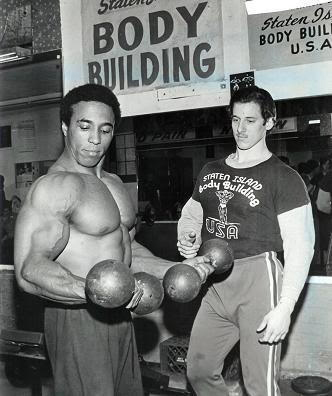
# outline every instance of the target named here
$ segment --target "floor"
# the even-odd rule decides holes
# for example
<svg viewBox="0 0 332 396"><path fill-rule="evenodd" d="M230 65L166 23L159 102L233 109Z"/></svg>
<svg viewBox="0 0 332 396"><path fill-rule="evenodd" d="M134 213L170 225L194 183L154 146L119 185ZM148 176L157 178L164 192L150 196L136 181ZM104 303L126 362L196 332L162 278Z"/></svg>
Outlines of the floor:
<svg viewBox="0 0 332 396"><path fill-rule="evenodd" d="M0 361L0 396L54 396L52 389L52 379L50 374L48 371L44 372L41 385L41 393L35 390L34 393L31 388L25 384L18 384L8 380L8 374L5 370L5 365L4 361ZM184 378L181 376L171 376L170 379L169 386L172 387L172 391L164 392L166 391L146 391L145 396L153 396L157 395L172 396L190 396L191 394L185 390L186 387ZM291 389L291 380L286 378L285 378L280 381L281 396L293 396L300 395ZM245 396L243 390L236 381L228 381L227 384L229 388L230 396ZM329 394L332 396L332 392Z"/></svg>
<svg viewBox="0 0 332 396"><path fill-rule="evenodd" d="M6 378L2 377L0 380L0 396L32 396L31 389L27 387L19 388L14 386L10 384ZM290 387L289 383L283 382L281 390L282 390L282 396L294 396L299 395L292 391ZM47 380L42 386L42 396L54 396L51 388L51 382ZM163 393L163 395L184 395L184 393L182 392L175 393L174 391L170 393ZM230 396L242 396L242 394L232 390ZM146 394L150 396L159 395L162 393L155 393L151 392Z"/></svg>
<svg viewBox="0 0 332 396"><path fill-rule="evenodd" d="M32 396L33 394L30 387L26 386L18 387L10 383L6 375L4 366L3 362L0 362L0 396ZM285 379L281 381L280 385L282 396L294 396L299 395L291 389L290 380ZM42 383L42 396L54 396L52 390L52 379L49 377L44 377ZM180 390L178 392L174 391L170 392L147 392L145 396L164 395L188 395L188 393ZM243 393L240 389L236 383L229 383L230 396L243 396ZM175 388L181 389L183 385L176 381L176 379L172 379L171 385Z"/></svg>

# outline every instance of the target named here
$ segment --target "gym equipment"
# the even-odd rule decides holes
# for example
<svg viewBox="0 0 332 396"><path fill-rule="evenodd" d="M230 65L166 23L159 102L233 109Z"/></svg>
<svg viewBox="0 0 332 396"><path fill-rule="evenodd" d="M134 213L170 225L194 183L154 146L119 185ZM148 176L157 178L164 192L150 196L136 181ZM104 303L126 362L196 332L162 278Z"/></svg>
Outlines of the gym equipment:
<svg viewBox="0 0 332 396"><path fill-rule="evenodd" d="M145 315L151 313L159 308L163 300L164 296L164 290L159 279L152 275L145 272L138 272L134 274L134 275L139 287L143 289L143 294L137 306L133 310L136 314L141 315Z"/></svg>
<svg viewBox="0 0 332 396"><path fill-rule="evenodd" d="M188 302L194 299L199 293L201 286L201 280L199 275L195 268L187 264L181 263L174 265L168 269L165 275L163 280L163 284L166 295L174 301L183 303Z"/></svg>
<svg viewBox="0 0 332 396"><path fill-rule="evenodd" d="M154 368L153 365L145 361L141 354L138 357L140 365L142 380L144 388L149 388L151 387L157 389L164 390L162 389L167 389L169 384L169 376L165 374L162 373Z"/></svg>
<svg viewBox="0 0 332 396"><path fill-rule="evenodd" d="M97 263L87 274L85 287L86 293L90 300L96 304L106 308L117 308L129 302L135 290L135 282L134 277L129 268L129 267L120 261L109 259Z"/></svg>
<svg viewBox="0 0 332 396"><path fill-rule="evenodd" d="M215 273L219 274L223 273L227 271L232 267L234 259L234 255L233 251L228 242L222 239L218 238L213 238L215 239L210 239L204 242L200 248L198 255L200 256L204 256L209 258L212 266L215 267Z"/></svg>
<svg viewBox="0 0 332 396"><path fill-rule="evenodd" d="M318 376L313 376L307 375L305 376L300 376L296 378L291 381L291 386L293 390L301 395L307 395L328 396L332 388L332 383L328 379Z"/></svg>
<svg viewBox="0 0 332 396"><path fill-rule="evenodd" d="M5 362L5 373L8 380L14 387L24 387L29 386L31 391L31 396L42 396L42 382L41 384L42 373L45 369L45 365L47 365L47 360L45 347L44 334L39 332L34 332L22 330L6 329L2 329L0 335L0 356Z"/></svg>

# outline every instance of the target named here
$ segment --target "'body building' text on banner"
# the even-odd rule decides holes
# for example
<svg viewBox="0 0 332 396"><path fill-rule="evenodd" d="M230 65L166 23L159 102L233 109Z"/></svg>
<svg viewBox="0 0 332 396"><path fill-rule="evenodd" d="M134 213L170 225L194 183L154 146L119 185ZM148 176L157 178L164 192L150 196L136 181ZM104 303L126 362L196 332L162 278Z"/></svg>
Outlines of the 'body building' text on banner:
<svg viewBox="0 0 332 396"><path fill-rule="evenodd" d="M199 1L187 0L174 1L164 0L82 0L83 44L83 55L85 80L91 83L96 83L108 86L119 94L152 90L156 88L196 83L222 81L224 78L222 48L221 6L218 0Z"/></svg>
<svg viewBox="0 0 332 396"><path fill-rule="evenodd" d="M332 2L324 4L268 14L250 15L248 17L249 40L250 56L250 68L258 70L318 62L332 61Z"/></svg>

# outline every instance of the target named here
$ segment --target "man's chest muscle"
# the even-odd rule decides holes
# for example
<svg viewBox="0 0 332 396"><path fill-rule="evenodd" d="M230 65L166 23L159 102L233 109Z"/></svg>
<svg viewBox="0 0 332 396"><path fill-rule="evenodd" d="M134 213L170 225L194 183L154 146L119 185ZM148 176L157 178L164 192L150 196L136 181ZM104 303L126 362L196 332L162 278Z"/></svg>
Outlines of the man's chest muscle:
<svg viewBox="0 0 332 396"><path fill-rule="evenodd" d="M110 233L119 228L121 221L120 212L116 202L108 188L101 182L97 179L93 181L90 180L85 180L84 189L80 195L80 199L77 203L74 211L71 215L69 220L71 227L82 233L91 235L100 236Z"/></svg>

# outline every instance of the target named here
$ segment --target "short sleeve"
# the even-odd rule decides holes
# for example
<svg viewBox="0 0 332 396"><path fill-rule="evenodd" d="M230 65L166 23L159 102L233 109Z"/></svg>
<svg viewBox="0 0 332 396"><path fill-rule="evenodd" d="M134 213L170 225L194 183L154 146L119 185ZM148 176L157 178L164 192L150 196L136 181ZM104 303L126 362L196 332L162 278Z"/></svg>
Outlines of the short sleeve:
<svg viewBox="0 0 332 396"><path fill-rule="evenodd" d="M275 175L275 188L276 186L275 203L276 211L278 215L286 212L293 209L306 205L310 202L310 198L307 189L303 180L299 174L295 170L290 167L285 165L277 168Z"/></svg>

